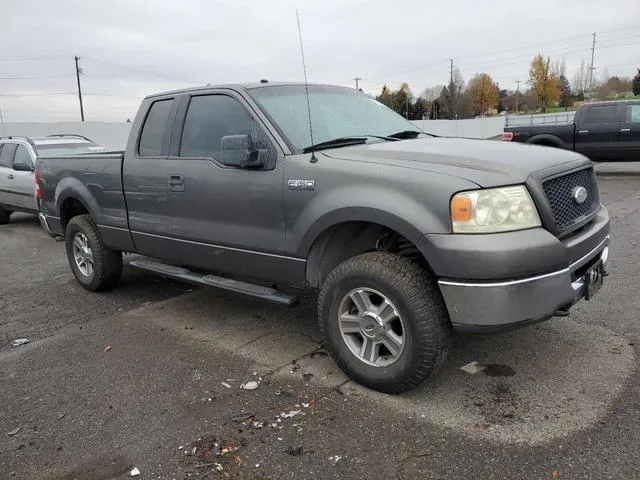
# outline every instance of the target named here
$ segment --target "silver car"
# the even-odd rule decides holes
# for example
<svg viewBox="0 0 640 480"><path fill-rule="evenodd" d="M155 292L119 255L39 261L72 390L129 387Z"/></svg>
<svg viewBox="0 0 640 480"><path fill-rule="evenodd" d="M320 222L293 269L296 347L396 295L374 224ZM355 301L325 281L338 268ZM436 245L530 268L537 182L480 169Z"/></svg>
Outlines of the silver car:
<svg viewBox="0 0 640 480"><path fill-rule="evenodd" d="M44 137L20 137L16 136L0 137L0 225L8 223L13 212L23 212L38 215L39 207L34 176L35 161L37 157L50 157L103 152L108 149L84 137L77 135L65 135L61 134Z"/></svg>

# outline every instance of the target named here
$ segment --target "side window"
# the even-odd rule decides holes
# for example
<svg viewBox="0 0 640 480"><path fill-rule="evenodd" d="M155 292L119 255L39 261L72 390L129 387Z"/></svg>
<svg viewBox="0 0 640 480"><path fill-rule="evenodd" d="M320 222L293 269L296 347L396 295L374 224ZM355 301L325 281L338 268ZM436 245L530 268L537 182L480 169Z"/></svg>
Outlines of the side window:
<svg viewBox="0 0 640 480"><path fill-rule="evenodd" d="M2 150L0 152L0 167L12 168L14 155L18 144L12 143L6 143L2 146Z"/></svg>
<svg viewBox="0 0 640 480"><path fill-rule="evenodd" d="M167 131L169 116L173 99L154 101L148 113L142 128L138 150L139 156L157 156L162 154L162 145Z"/></svg>
<svg viewBox="0 0 640 480"><path fill-rule="evenodd" d="M640 123L640 104L636 104L638 105L630 105L626 106L626 122L629 123Z"/></svg>
<svg viewBox="0 0 640 480"><path fill-rule="evenodd" d="M20 144L17 148L14 158L13 163L14 167L17 165L25 165L30 167L34 166L32 160L28 150L25 146Z"/></svg>
<svg viewBox="0 0 640 480"><path fill-rule="evenodd" d="M231 135L249 135L254 149L258 150L260 155L265 155L265 162L266 168L274 168L276 152L261 126L257 123L241 103L229 96L223 95L204 95L191 98L184 125L181 142L180 157L210 157L221 161L221 142L223 137Z"/></svg>
<svg viewBox="0 0 640 480"><path fill-rule="evenodd" d="M596 124L615 123L617 120L617 105L596 105L592 106L587 106L583 122L585 124Z"/></svg>

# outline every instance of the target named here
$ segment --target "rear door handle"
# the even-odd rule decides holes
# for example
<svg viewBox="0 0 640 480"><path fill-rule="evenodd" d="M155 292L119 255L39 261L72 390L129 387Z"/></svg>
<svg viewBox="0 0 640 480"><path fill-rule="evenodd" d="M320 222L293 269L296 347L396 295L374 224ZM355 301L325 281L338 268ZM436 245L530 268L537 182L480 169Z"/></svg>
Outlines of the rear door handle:
<svg viewBox="0 0 640 480"><path fill-rule="evenodd" d="M169 188L170 191L175 192L183 192L185 187L184 180L184 176L182 175L170 175L168 182Z"/></svg>
<svg viewBox="0 0 640 480"><path fill-rule="evenodd" d="M631 129L629 128L624 128L619 130L621 131L619 132L624 133L630 133Z"/></svg>
<svg viewBox="0 0 640 480"><path fill-rule="evenodd" d="M582 134L588 134L589 132L589 130L579 130L579 132L577 133Z"/></svg>
<svg viewBox="0 0 640 480"><path fill-rule="evenodd" d="M14 178L13 174L9 174L7 178L10 179L14 179Z"/></svg>

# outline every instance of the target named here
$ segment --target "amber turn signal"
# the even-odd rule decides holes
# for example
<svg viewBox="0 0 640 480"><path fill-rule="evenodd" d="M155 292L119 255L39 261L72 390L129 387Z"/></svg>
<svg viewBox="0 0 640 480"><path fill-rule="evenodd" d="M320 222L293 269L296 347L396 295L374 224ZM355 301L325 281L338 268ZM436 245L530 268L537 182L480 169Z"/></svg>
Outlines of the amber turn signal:
<svg viewBox="0 0 640 480"><path fill-rule="evenodd" d="M454 196L451 201L451 217L453 222L459 222L470 221L472 217L472 200L465 196Z"/></svg>

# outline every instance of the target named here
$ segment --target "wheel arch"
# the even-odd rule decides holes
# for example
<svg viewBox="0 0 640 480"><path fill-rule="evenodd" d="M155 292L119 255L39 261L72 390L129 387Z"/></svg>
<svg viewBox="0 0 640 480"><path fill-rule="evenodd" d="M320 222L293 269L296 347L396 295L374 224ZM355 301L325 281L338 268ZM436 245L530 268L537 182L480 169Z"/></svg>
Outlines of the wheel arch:
<svg viewBox="0 0 640 480"><path fill-rule="evenodd" d="M339 264L348 259L364 253L375 251L387 251L408 257L431 271L428 262L420 252L417 246L422 236L413 229L397 228L381 222L360 220L346 220L328 225L317 234L304 256L307 260L305 276L307 285L315 288L319 287L328 274Z"/></svg>

